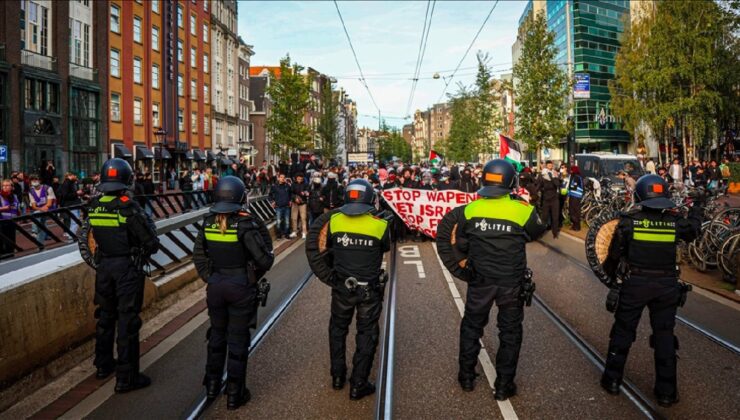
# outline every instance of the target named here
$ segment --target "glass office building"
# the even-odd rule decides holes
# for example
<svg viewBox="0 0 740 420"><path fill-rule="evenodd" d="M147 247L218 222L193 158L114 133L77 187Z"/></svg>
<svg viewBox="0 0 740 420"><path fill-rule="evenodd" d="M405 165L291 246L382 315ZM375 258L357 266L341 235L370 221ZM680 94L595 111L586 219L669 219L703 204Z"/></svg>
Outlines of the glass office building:
<svg viewBox="0 0 740 420"><path fill-rule="evenodd" d="M579 73L590 75L590 99L574 99L575 144L571 150L576 152L607 151L626 152L630 141L630 134L623 130L621 121L612 113L608 84L615 74L615 57L618 50L625 22L629 22L630 5L628 0L533 0L528 3L519 24L523 23L525 16L533 10L544 10L549 29L555 33L555 44L558 50L556 61L573 76ZM563 148L567 145L564 139Z"/></svg>

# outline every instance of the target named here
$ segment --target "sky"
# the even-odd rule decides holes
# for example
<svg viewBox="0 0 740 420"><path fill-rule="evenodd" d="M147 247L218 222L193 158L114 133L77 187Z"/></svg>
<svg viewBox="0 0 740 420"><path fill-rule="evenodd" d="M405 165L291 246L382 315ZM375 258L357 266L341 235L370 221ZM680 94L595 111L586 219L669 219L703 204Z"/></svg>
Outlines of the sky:
<svg viewBox="0 0 740 420"><path fill-rule="evenodd" d="M239 35L254 48L251 66L278 65L281 58L289 54L292 60L305 67L311 67L337 80L336 87L341 87L356 101L358 109L358 126L378 127L378 110L389 125L399 127L413 120L402 118L446 100L443 94L446 80L454 71L495 1L436 1L434 7L426 50L413 100L408 107L428 1L385 1L339 1L338 5L372 96L377 104L377 109L362 82L334 3L330 1L240 1L238 7ZM475 80L476 54L479 50L489 54L491 67L497 75L511 72L511 47L515 40L519 18L526 5L525 1L501 0L454 77L450 81L447 92L457 91L459 82L470 86ZM432 78L435 73L441 76L437 79Z"/></svg>

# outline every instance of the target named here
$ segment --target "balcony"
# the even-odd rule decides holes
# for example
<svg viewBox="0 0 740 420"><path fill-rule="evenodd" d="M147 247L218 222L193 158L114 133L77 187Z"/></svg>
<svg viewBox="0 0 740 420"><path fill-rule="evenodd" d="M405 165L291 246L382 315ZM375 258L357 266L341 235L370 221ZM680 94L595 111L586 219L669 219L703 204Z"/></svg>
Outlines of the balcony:
<svg viewBox="0 0 740 420"><path fill-rule="evenodd" d="M35 67L50 71L56 72L57 62L56 57L47 56L30 51L26 50L21 50L21 61L23 65Z"/></svg>
<svg viewBox="0 0 740 420"><path fill-rule="evenodd" d="M70 63L69 75L77 78L97 82L98 76L98 70L96 69L72 63Z"/></svg>

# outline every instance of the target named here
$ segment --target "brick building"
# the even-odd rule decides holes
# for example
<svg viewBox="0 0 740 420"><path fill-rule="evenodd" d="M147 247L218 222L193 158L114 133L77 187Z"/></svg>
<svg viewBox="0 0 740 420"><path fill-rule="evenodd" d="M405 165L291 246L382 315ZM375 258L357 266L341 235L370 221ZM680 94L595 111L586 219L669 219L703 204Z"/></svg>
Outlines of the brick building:
<svg viewBox="0 0 740 420"><path fill-rule="evenodd" d="M250 122L250 112L253 108L253 104L250 100L249 90L250 86L249 72L251 56L254 55L253 47L249 45L240 37L239 39L238 66L238 73L239 93L238 97L239 107L239 115L238 119L239 127L238 138L237 142L240 155L245 157L250 166L254 164L254 160L253 129Z"/></svg>
<svg viewBox="0 0 740 420"><path fill-rule="evenodd" d="M211 85L209 56L210 48L210 21L209 2L175 1L147 1L109 0L109 33L107 37L109 56L108 98L109 106L109 151L113 156L127 158L133 162L137 170L153 171L155 179L160 178L162 161L166 169L172 168L185 169L196 165L205 166L208 159L207 150L211 148L209 90ZM164 151L160 151L161 140L154 132L159 130L165 130Z"/></svg>
<svg viewBox="0 0 740 420"><path fill-rule="evenodd" d="M7 162L0 162L0 173L5 176L12 170L37 171L42 161L53 160L60 175L69 170L80 171L85 176L96 170L106 155L103 148L107 134L106 120L107 102L100 99L107 89L107 45L97 40L105 39L108 31L108 9L105 3L88 0L56 1L45 0L19 0L0 3L0 113L0 144L8 148Z"/></svg>

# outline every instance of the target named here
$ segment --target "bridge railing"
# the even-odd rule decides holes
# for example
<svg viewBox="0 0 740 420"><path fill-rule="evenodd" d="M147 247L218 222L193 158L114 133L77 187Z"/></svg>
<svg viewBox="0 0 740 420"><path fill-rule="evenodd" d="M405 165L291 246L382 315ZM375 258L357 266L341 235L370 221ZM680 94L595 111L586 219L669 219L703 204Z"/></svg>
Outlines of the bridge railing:
<svg viewBox="0 0 740 420"><path fill-rule="evenodd" d="M86 205L80 204L42 212L37 212L0 221L0 242L3 246L0 252L0 259L5 259L23 256L57 247L77 241L76 232L85 219ZM161 194L141 195L134 197L154 220L161 220L210 206L212 202L212 191L194 191L190 192L169 192ZM275 213L270 204L266 195L261 194L260 189L256 188L249 191L250 211L265 222L273 218Z"/></svg>

